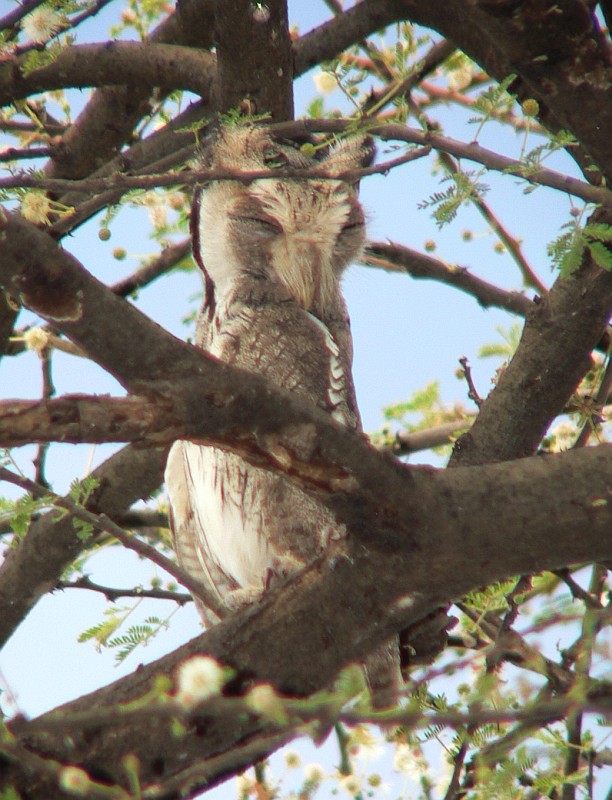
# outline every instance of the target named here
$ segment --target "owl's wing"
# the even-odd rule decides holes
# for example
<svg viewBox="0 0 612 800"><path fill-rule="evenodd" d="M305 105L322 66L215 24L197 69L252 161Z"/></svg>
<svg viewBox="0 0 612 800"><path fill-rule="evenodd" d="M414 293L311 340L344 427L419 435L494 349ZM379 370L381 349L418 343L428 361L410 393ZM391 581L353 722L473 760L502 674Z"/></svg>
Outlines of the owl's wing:
<svg viewBox="0 0 612 800"><path fill-rule="evenodd" d="M228 305L222 324L213 335L212 352L223 360L265 377L273 385L287 390L323 409L337 421L351 429L360 427L350 367L350 330L347 316L341 298L338 314L334 315L333 325L328 325L293 301L283 299L283 293L270 297L274 290L266 286L261 297L254 286L248 294L238 293Z"/></svg>
<svg viewBox="0 0 612 800"><path fill-rule="evenodd" d="M217 592L227 606L233 607L262 593L271 576L288 574L316 557L333 538L343 535L343 529L327 509L285 478L252 466L237 456L218 448L180 441L173 446L168 462L166 482L172 508L175 545L179 559L184 567ZM211 352L225 361L265 377L273 384L317 405L342 424L355 429L358 424L350 376L335 338L325 324L292 301L271 302L268 285L265 296L254 295L252 286L247 296L235 296L211 323Z"/></svg>
<svg viewBox="0 0 612 800"><path fill-rule="evenodd" d="M170 500L169 517L173 538L174 549L181 565L187 572L218 595L220 604L224 604L222 593L226 586L227 580L212 563L204 557L201 544L201 533L194 503L194 486L190 472L186 450L187 442L177 440L170 449L165 472L166 489ZM220 618L213 611L196 600L199 611L207 627L214 625Z"/></svg>

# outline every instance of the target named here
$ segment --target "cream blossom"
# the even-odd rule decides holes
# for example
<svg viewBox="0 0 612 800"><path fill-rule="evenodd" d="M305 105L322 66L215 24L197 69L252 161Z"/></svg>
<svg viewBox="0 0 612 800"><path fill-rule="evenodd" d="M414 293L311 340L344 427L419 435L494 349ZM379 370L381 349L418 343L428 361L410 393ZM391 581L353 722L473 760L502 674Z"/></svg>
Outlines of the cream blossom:
<svg viewBox="0 0 612 800"><path fill-rule="evenodd" d="M319 784L325 779L325 771L322 765L317 763L309 763L304 768L305 779L312 784Z"/></svg>
<svg viewBox="0 0 612 800"><path fill-rule="evenodd" d="M34 327L24 332L23 339L24 343L27 350L34 351L41 354L49 344L50 337L49 333L40 327Z"/></svg>
<svg viewBox="0 0 612 800"><path fill-rule="evenodd" d="M393 763L393 767L395 771L404 773L406 776L418 781L424 775L428 774L429 766L424 756L422 751L419 747L410 745L405 743L398 743L394 754Z"/></svg>
<svg viewBox="0 0 612 800"><path fill-rule="evenodd" d="M48 5L42 5L34 10L23 18L21 25L23 31L32 42L46 42L61 29L64 21L63 16Z"/></svg>
<svg viewBox="0 0 612 800"><path fill-rule="evenodd" d="M70 766L62 767L59 773L59 784L61 788L72 794L79 796L87 796L91 788L91 781L88 774L83 770L77 767Z"/></svg>
<svg viewBox="0 0 612 800"><path fill-rule="evenodd" d="M258 684L251 689L246 696L245 701L248 707L253 711L279 724L287 724L288 720L287 713L281 698L270 684Z"/></svg>
<svg viewBox="0 0 612 800"><path fill-rule="evenodd" d="M239 797L243 797L247 796L254 791L257 785L257 781L253 778L248 776L246 773L236 776L236 785Z"/></svg>
<svg viewBox="0 0 612 800"><path fill-rule="evenodd" d="M27 192L22 201L20 210L21 214L26 220L35 224L49 224L49 215L52 210L52 201L41 191L32 190Z"/></svg>
<svg viewBox="0 0 612 800"><path fill-rule="evenodd" d="M317 91L322 94L330 94L338 88L338 82L336 76L329 72L318 72L313 78L315 85Z"/></svg>
<svg viewBox="0 0 612 800"><path fill-rule="evenodd" d="M449 72L448 79L448 83L449 89L456 92L460 92L466 88L471 84L473 77L473 63L465 59L457 68Z"/></svg>
<svg viewBox="0 0 612 800"><path fill-rule="evenodd" d="M190 708L203 701L219 695L223 686L227 679L227 671L213 658L206 656L194 656L180 665L177 677L177 688L176 701L186 708Z"/></svg>
<svg viewBox="0 0 612 800"><path fill-rule="evenodd" d="M361 793L361 783L358 777L352 774L346 776L342 776L339 782L341 790L342 789L350 795L355 797Z"/></svg>

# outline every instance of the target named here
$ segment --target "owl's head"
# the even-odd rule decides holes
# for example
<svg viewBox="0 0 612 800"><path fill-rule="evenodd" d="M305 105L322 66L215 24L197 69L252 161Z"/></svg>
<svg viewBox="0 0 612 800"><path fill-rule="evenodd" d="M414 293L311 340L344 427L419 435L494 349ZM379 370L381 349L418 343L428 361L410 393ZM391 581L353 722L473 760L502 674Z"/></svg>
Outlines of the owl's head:
<svg viewBox="0 0 612 800"><path fill-rule="evenodd" d="M365 219L354 186L332 176L370 164L373 159L374 149L370 139L359 137L347 139L317 157L308 157L296 145L276 139L262 126L233 126L220 129L206 154L204 166L246 171L285 169L294 177L257 179L247 184L234 180L215 181L196 191L192 216L194 254L209 283L209 290L218 296L227 291L237 278L246 275L275 281L284 286L291 298L307 309L325 310L336 298L339 279L344 269L360 253L365 237ZM294 172L317 168L332 177L300 179Z"/></svg>

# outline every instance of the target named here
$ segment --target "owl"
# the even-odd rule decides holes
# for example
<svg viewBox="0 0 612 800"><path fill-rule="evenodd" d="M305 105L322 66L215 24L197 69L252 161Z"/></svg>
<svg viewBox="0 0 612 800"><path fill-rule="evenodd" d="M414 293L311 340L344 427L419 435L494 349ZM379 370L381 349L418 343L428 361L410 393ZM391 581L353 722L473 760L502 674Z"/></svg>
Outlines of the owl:
<svg viewBox="0 0 612 800"><path fill-rule="evenodd" d="M271 385L287 390L328 413L335 421L353 431L362 430L351 376L352 344L349 319L340 288L341 273L357 257L364 243L365 220L355 186L338 179L269 177L245 183L234 180L214 181L196 191L192 211L193 252L204 278L204 302L197 325L196 345L222 360L265 377ZM165 474L175 547L181 566L208 586L228 613L260 597L267 588L303 567L326 550L330 543L347 535L343 525L323 505L282 476L263 470L220 448L178 440L171 449ZM323 169L328 177L370 164L374 154L371 139L350 138L315 157L307 156L296 144L276 139L262 126L221 127L207 151L204 166L244 171ZM394 660L387 649L365 663L371 682L377 686L396 684ZM218 614L200 604L201 615L208 625L218 622Z"/></svg>

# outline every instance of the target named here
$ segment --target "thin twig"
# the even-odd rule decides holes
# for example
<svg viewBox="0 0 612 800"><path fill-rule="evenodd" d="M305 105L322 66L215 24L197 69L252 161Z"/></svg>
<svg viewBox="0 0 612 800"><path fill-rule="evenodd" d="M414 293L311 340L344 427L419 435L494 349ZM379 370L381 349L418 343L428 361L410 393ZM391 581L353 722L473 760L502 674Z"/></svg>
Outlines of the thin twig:
<svg viewBox="0 0 612 800"><path fill-rule="evenodd" d="M109 602L113 602L122 597L157 599L174 601L180 605L183 605L193 600L190 594L154 588L148 589L139 588L129 589L121 589L100 585L90 580L89 576L85 575L80 577L74 581L58 581L54 588L58 590L75 589L88 590L103 594Z"/></svg>
<svg viewBox="0 0 612 800"><path fill-rule="evenodd" d="M480 408L484 401L479 394L474 384L469 363L467 357L463 356L458 359L463 369L463 373L468 387L468 398L470 399Z"/></svg>
<svg viewBox="0 0 612 800"><path fill-rule="evenodd" d="M391 449L395 455L404 455L437 447L453 442L458 434L467 430L473 423L475 415L470 415L461 419L454 420L434 427L416 431L401 430L396 434L395 441Z"/></svg>
<svg viewBox="0 0 612 800"><path fill-rule="evenodd" d="M438 134L396 123L394 124L373 125L366 129L369 133L386 141L396 140L414 144L431 145L434 150L450 153L456 157L480 163L491 170L518 177L531 184L546 186L606 207L612 207L612 191L585 182L543 167L527 169L525 164L518 160L507 157L483 147L474 142L466 143ZM303 119L288 123L279 123L270 127L273 131L292 137L314 133L342 133L348 129L353 129L356 123L352 120L319 119L315 120Z"/></svg>
<svg viewBox="0 0 612 800"><path fill-rule="evenodd" d="M54 505L67 510L75 517L91 525L98 530L109 533L127 548L152 561L171 575L194 595L201 599L204 604L222 619L226 614L225 609L220 605L216 594L203 585L169 559L164 556L151 546L134 536L129 534L111 520L104 514L97 515L89 511L68 497L62 497L50 492L44 487L5 468L0 466L0 479L16 485L39 498L50 498Z"/></svg>
<svg viewBox="0 0 612 800"><path fill-rule="evenodd" d="M22 0L13 10L0 19L0 30L5 30L12 27L17 24L20 20L45 2L47 0Z"/></svg>
<svg viewBox="0 0 612 800"><path fill-rule="evenodd" d="M7 162L26 159L30 159L46 157L50 157L56 151L50 147L14 148L10 147L0 151L0 162Z"/></svg>
<svg viewBox="0 0 612 800"><path fill-rule="evenodd" d="M456 288L473 296L483 308L497 307L524 317L533 306L533 301L522 293L504 290L474 275L465 267L450 265L431 256L393 242L380 242L372 241L367 244L360 260L362 264L396 272L408 273L412 278L434 280Z"/></svg>
<svg viewBox="0 0 612 800"><path fill-rule="evenodd" d="M608 362L600 383L597 393L593 399L593 405L594 409L603 409L607 402L612 386L612 358L609 354ZM593 423L593 417L588 415L580 432L572 448L585 447L596 427Z"/></svg>
<svg viewBox="0 0 612 800"><path fill-rule="evenodd" d="M0 189L25 188L33 188L56 192L78 191L95 192L135 189L147 190L155 187L184 186L192 186L210 181L233 180L246 184L262 179L282 178L294 180L325 180L353 182L367 176L378 174L386 174L392 169L428 155L432 149L430 145L426 144L398 157L369 167L331 172L323 168L302 169L290 168L267 170L240 170L227 168L201 169L196 170L188 169L175 172L135 175L127 175L119 173L109 176L74 180L38 177L23 173L0 180Z"/></svg>
<svg viewBox="0 0 612 800"><path fill-rule="evenodd" d="M470 201L486 220L500 240L504 245L519 268L525 286L533 288L542 295L546 294L548 289L531 267L522 251L519 241L514 237L509 232L482 197L473 193L470 197ZM440 161L450 175L460 171L460 167L448 153L439 153Z"/></svg>

